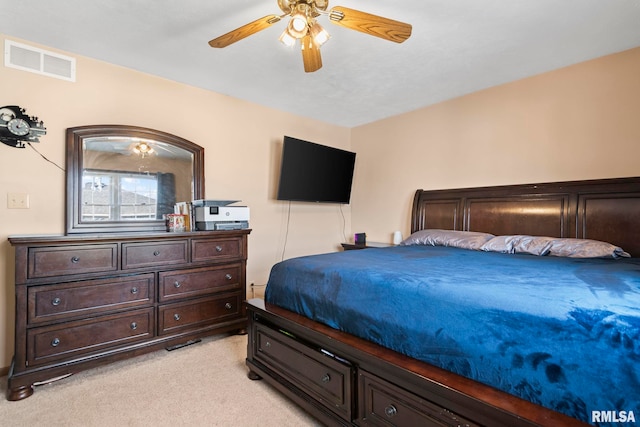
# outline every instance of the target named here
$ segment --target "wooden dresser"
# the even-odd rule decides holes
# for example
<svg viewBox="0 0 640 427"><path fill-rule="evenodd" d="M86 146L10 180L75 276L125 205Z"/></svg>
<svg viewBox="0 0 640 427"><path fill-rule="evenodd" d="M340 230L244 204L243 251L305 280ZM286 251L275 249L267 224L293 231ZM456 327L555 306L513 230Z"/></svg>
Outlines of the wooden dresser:
<svg viewBox="0 0 640 427"><path fill-rule="evenodd" d="M246 270L248 230L203 232L48 236L13 236L8 239L15 248L16 263L15 276L16 313L15 330L15 353L9 373L7 399L19 400L32 395L34 385L106 363L164 348L171 348L190 343L204 336L232 331L244 332L246 325L246 314L242 304L246 297Z"/></svg>

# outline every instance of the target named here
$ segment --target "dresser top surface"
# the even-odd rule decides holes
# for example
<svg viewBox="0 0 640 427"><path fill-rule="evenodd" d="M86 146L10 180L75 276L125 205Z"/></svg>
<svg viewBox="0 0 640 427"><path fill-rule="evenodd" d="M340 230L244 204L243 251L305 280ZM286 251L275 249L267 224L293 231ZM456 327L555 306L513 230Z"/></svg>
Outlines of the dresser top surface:
<svg viewBox="0 0 640 427"><path fill-rule="evenodd" d="M25 235L16 235L8 237L9 242L13 245L54 244L111 242L116 241L139 241L165 239L208 238L216 238L237 237L250 234L251 229L245 229L243 230L205 231L183 232L160 232L138 233L112 233L90 234L71 234L67 235L57 234Z"/></svg>

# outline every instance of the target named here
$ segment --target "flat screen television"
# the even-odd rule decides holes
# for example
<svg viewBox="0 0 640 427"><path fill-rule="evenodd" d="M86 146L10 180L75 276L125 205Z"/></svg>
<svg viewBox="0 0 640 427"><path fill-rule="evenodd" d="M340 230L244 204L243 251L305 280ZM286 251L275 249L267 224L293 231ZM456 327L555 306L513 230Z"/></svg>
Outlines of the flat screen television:
<svg viewBox="0 0 640 427"><path fill-rule="evenodd" d="M287 136L284 136L281 169L277 196L278 200L317 202L348 204L350 200L356 153L351 152L306 141Z"/></svg>

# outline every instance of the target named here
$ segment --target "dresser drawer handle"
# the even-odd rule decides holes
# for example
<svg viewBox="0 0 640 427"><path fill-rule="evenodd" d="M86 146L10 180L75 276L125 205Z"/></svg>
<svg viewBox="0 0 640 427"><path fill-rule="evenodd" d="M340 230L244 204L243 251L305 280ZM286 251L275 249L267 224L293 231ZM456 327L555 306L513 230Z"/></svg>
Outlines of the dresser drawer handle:
<svg viewBox="0 0 640 427"><path fill-rule="evenodd" d="M51 303L53 306L57 306L61 304L61 299L59 297L55 297L51 302Z"/></svg>
<svg viewBox="0 0 640 427"><path fill-rule="evenodd" d="M51 346L53 347L57 347L60 343L60 339L58 338L54 338L51 342Z"/></svg>
<svg viewBox="0 0 640 427"><path fill-rule="evenodd" d="M173 317L174 317L174 320L179 321L181 318L180 314L175 313Z"/></svg>
<svg viewBox="0 0 640 427"><path fill-rule="evenodd" d="M393 405L391 404L384 409L385 414L389 419L397 414L397 408Z"/></svg>
<svg viewBox="0 0 640 427"><path fill-rule="evenodd" d="M75 264L79 263L80 259L79 257L75 256L74 255L71 259L71 262Z"/></svg>
<svg viewBox="0 0 640 427"><path fill-rule="evenodd" d="M130 327L132 330L136 330L138 326L136 322L132 322L130 326Z"/></svg>
<svg viewBox="0 0 640 427"><path fill-rule="evenodd" d="M138 287L132 287L131 291L132 295L133 293L134 295L138 293L139 291Z"/></svg>
<svg viewBox="0 0 640 427"><path fill-rule="evenodd" d="M158 256L160 255L160 251L155 251L154 250L153 255L157 257Z"/></svg>
<svg viewBox="0 0 640 427"><path fill-rule="evenodd" d="M176 288L180 288L182 285L179 281L175 281L174 283L174 287Z"/></svg>
<svg viewBox="0 0 640 427"><path fill-rule="evenodd" d="M230 274L226 274L225 277L227 280L230 280L234 277Z"/></svg>
<svg viewBox="0 0 640 427"><path fill-rule="evenodd" d="M322 377L321 381L326 384L327 382L328 384L331 380L331 376L327 373L324 373L326 374Z"/></svg>
<svg viewBox="0 0 640 427"><path fill-rule="evenodd" d="M228 302L225 304L225 308L229 310L232 309L232 304Z"/></svg>
<svg viewBox="0 0 640 427"><path fill-rule="evenodd" d="M220 246L216 246L216 248L215 248L217 252L222 252L223 250L224 249Z"/></svg>

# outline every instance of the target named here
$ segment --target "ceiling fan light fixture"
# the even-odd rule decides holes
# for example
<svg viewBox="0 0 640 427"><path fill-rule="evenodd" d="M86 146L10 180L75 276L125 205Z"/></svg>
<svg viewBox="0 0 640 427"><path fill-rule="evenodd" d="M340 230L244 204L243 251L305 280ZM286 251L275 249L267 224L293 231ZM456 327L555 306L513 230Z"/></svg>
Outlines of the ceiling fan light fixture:
<svg viewBox="0 0 640 427"><path fill-rule="evenodd" d="M313 38L314 42L317 46L321 46L328 41L331 36L316 20L309 28L309 35Z"/></svg>
<svg viewBox="0 0 640 427"><path fill-rule="evenodd" d="M288 47L292 47L295 45L296 39L296 38L291 35L288 30L288 28L285 28L285 29L279 38L279 41L283 44Z"/></svg>
<svg viewBox="0 0 640 427"><path fill-rule="evenodd" d="M308 24L307 17L302 13L298 12L293 14L287 28L290 35L298 39L300 39L306 35L308 31Z"/></svg>
<svg viewBox="0 0 640 427"><path fill-rule="evenodd" d="M137 154L138 154L142 157L144 157L147 155L154 153L155 151L148 143L144 142L140 142L133 147L133 151Z"/></svg>

